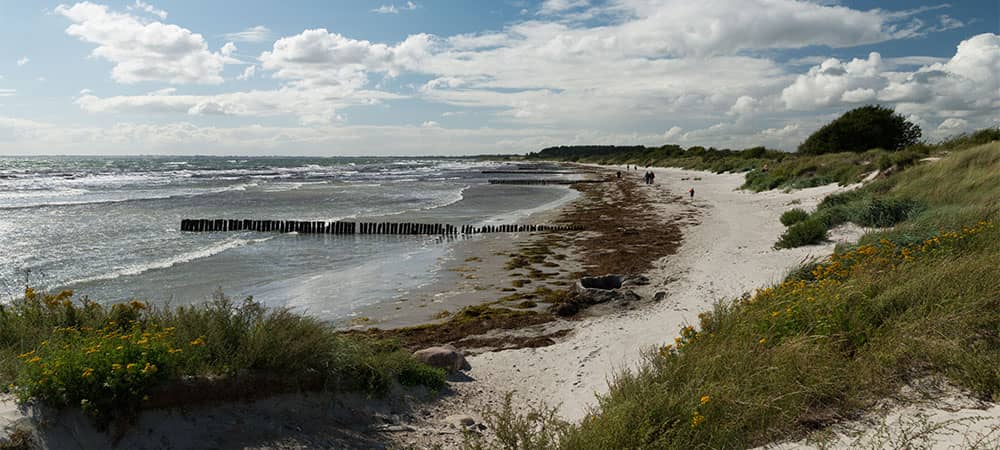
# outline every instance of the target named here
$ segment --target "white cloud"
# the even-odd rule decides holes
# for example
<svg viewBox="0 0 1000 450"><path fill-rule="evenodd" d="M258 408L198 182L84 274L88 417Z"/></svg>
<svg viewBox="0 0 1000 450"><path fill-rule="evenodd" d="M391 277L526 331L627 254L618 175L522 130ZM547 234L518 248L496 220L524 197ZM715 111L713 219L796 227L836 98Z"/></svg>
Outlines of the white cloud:
<svg viewBox="0 0 1000 450"><path fill-rule="evenodd" d="M127 6L126 9L130 11L140 11L157 16L162 20L166 19L168 15L166 11L155 8L153 5L146 3L141 0L136 0L134 4Z"/></svg>
<svg viewBox="0 0 1000 450"><path fill-rule="evenodd" d="M144 21L134 16L110 11L107 6L84 2L68 7L60 4L54 11L68 18L73 24L66 29L67 34L97 45L91 54L96 58L104 59L115 64L112 70L112 78L121 83L134 83L146 81L164 81L175 84L194 83L218 84L223 81L220 73L227 62L232 62L223 54L210 52L202 35L174 25Z"/></svg>
<svg viewBox="0 0 1000 450"><path fill-rule="evenodd" d="M878 53L871 53L867 60L855 59L849 62L830 59L810 69L808 73L797 77L794 83L782 91L781 98L788 109L808 110L831 106L845 106L850 103L877 102L890 104L901 114L921 117L925 120L939 118L948 124L944 127L938 127L937 131L952 130L959 125L971 128L991 126L1000 115L1000 36L992 33L985 33L966 39L958 45L954 56L946 59L917 57L896 59L909 63L929 62L913 71L892 71L893 64L883 64ZM930 137L941 137L933 128L930 132Z"/></svg>
<svg viewBox="0 0 1000 450"><path fill-rule="evenodd" d="M421 126L424 128L436 128L440 126L438 122L434 121L424 121Z"/></svg>
<svg viewBox="0 0 1000 450"><path fill-rule="evenodd" d="M0 97L5 97L12 96L16 95L16 90L14 89L0 89Z"/></svg>
<svg viewBox="0 0 1000 450"><path fill-rule="evenodd" d="M963 27L967 25L966 23L958 19L953 18L948 15L941 15L937 18L939 19L939 24L931 28L930 31L937 32L941 31L945 31L955 29Z"/></svg>
<svg viewBox="0 0 1000 450"><path fill-rule="evenodd" d="M392 4L386 5L382 5L379 7L370 11L377 13L382 14L397 14L402 11L413 10L419 6L411 1L407 1L406 4L397 7L396 5Z"/></svg>
<svg viewBox="0 0 1000 450"><path fill-rule="evenodd" d="M256 73L257 65L250 65L244 69L241 75L237 76L237 79L242 80L247 80L254 77Z"/></svg>
<svg viewBox="0 0 1000 450"><path fill-rule="evenodd" d="M968 121L960 118L948 118L943 121L937 128L937 130L949 133L960 132L968 129Z"/></svg>
<svg viewBox="0 0 1000 450"><path fill-rule="evenodd" d="M677 138L681 136L683 132L683 128L677 126L673 126L665 132L663 136L665 140L669 141Z"/></svg>
<svg viewBox="0 0 1000 450"><path fill-rule="evenodd" d="M937 26L916 23L913 12L859 11L841 6L788 0L614 0L607 2L545 1L533 19L513 23L498 31L439 37L420 33L395 43L370 42L315 28L278 39L236 78L242 80L258 76L277 80L277 88L196 96L174 91L101 97L88 92L75 99L80 108L91 113L127 114L137 112L199 116L222 115L250 118L293 117L315 129L349 129L359 133L387 131L405 137L456 136L483 144L492 138L497 150L523 144L519 152L551 144L643 142L654 146L668 140L689 144L740 147L759 145L793 147L812 129L848 107L867 102L887 102L937 129L945 121L970 127L996 120L996 93L984 92L996 75L979 75L979 87L937 85L935 70L971 80L989 63L987 43L972 39L951 58L908 56L884 59L877 53L849 61L816 56L780 64L769 56L775 49L851 47L930 32ZM235 64L236 42L265 42L272 34L264 25L225 35L229 42L215 53L209 52L203 38L186 29L108 11L106 7L82 3L90 14L70 27L89 25L101 32L69 34L99 45L93 56L111 60L125 74L118 81L220 82L224 64ZM433 120L407 127L355 127L344 121L343 110L405 97L385 91L400 74L407 74L407 96L449 106L442 118L469 112L511 130L475 132L441 128ZM151 40L132 38L154 25L168 28L178 45L168 45L172 55L128 65L133 57L123 49L139 48L145 56ZM240 141L224 130L178 126L173 128ZM275 131L317 141L324 139L298 126ZM940 111L929 111L914 99L937 94ZM195 69L181 71L178 55L197 55ZM336 138L375 143L382 137L338 134ZM121 21L132 27L128 33L118 32L123 27L96 27L93 23ZM398 2L382 6L398 12L418 6ZM602 26L578 19L586 17L612 17ZM114 58L98 52L106 47L122 52ZM72 8L56 8L63 15Z"/></svg>
<svg viewBox="0 0 1000 450"><path fill-rule="evenodd" d="M343 86L326 86L307 89L286 86L275 90L257 90L209 95L193 95L177 94L173 88L156 91L143 95L100 97L87 93L76 98L75 103L85 111L92 113L113 113L126 114L139 112L146 113L231 116L242 117L264 117L295 116L304 124L325 124L342 120L338 110L353 105L371 105L387 99L398 99L398 95L376 91L359 91Z"/></svg>
<svg viewBox="0 0 1000 450"><path fill-rule="evenodd" d="M274 33L268 28L259 24L258 26L251 27L239 32L227 33L224 35L227 40L239 42L265 42L273 39Z"/></svg>
<svg viewBox="0 0 1000 450"><path fill-rule="evenodd" d="M412 35L402 42L393 46L348 38L336 33L330 33L325 29L304 30L297 35L280 39L274 43L272 50L262 53L259 58L263 69L273 71L276 78L290 80L299 86L326 86L330 85L347 86L357 89L367 84L369 71L385 73L390 76L397 76L401 70L415 68L428 53L431 45L431 36L424 34Z"/></svg>
<svg viewBox="0 0 1000 450"><path fill-rule="evenodd" d="M539 10L539 14L552 15L550 14L562 13L570 10L589 6L589 0L544 0Z"/></svg>
<svg viewBox="0 0 1000 450"><path fill-rule="evenodd" d="M226 57L229 57L238 50L237 46L232 42L228 42L222 46L219 53Z"/></svg>
<svg viewBox="0 0 1000 450"><path fill-rule="evenodd" d="M19 67L27 64L30 62L30 58L26 57L21 57L23 58L18 59L16 63Z"/></svg>
<svg viewBox="0 0 1000 450"><path fill-rule="evenodd" d="M730 115L743 116L753 113L757 107L759 101L750 96L743 95L738 98L726 114Z"/></svg>
<svg viewBox="0 0 1000 450"><path fill-rule="evenodd" d="M918 56L906 56L902 57L883 58L883 61L888 65L893 67L902 66L920 66L946 62L950 58L944 57Z"/></svg>
<svg viewBox="0 0 1000 450"><path fill-rule="evenodd" d="M847 63L834 58L828 59L821 64L810 69L808 73L797 77L794 83L783 90L780 96L788 109L808 110L838 104L854 98L880 83L881 72L884 67L879 53L871 52L867 59L854 59Z"/></svg>

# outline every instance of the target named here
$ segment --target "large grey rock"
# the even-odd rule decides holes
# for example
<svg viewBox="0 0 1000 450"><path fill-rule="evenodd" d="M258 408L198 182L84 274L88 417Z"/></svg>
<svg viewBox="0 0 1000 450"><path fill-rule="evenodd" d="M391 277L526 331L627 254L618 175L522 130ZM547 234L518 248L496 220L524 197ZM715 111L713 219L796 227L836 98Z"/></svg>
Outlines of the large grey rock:
<svg viewBox="0 0 1000 450"><path fill-rule="evenodd" d="M590 289L607 290L611 290L620 288L625 278L624 276L611 274L612 275L608 275L593 277L582 277L577 283L575 287L579 290Z"/></svg>
<svg viewBox="0 0 1000 450"><path fill-rule="evenodd" d="M453 346L447 345L431 347L417 351L413 355L415 359L431 366L441 368L453 373L462 370L470 370L471 367L461 352Z"/></svg>

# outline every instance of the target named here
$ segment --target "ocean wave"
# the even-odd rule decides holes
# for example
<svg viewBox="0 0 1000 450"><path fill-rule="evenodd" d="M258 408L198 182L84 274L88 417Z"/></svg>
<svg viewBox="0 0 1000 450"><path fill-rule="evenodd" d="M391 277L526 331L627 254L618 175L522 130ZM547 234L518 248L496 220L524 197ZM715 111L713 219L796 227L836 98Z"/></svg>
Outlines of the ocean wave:
<svg viewBox="0 0 1000 450"><path fill-rule="evenodd" d="M120 198L101 198L61 201L60 197L65 196L64 191L51 192L47 195L40 194L33 197L55 197L54 201L6 205L0 204L0 210L16 210L34 208L88 205L120 203L177 198L187 198L233 191L243 191L260 185L256 182L250 182L216 188L210 188L202 190L196 190L188 189L160 194L154 194L143 192L138 192L142 195ZM5 193L0 191L0 202L11 198L4 197Z"/></svg>
<svg viewBox="0 0 1000 450"><path fill-rule="evenodd" d="M252 244L262 243L274 238L272 237L253 239L232 238L216 244L207 248L184 253L171 257L147 263L134 265L109 272L104 274L72 280L62 284L67 286L93 282L111 280L127 276L138 275L153 270L169 268L179 264L185 263L215 255L230 249Z"/></svg>

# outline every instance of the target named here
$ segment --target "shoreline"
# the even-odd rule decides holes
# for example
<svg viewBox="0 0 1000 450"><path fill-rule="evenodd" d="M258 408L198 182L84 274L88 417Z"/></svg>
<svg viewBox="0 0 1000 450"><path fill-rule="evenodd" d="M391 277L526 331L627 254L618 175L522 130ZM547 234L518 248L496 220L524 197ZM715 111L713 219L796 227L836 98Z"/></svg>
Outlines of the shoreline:
<svg viewBox="0 0 1000 450"><path fill-rule="evenodd" d="M448 247L442 256L437 259L434 279L407 292L401 296L383 303L367 306L355 312L355 317L348 329L361 329L374 326L383 329L392 329L440 323L443 317L467 307L484 304L510 294L503 290L510 281L504 266L509 255L516 251L517 247L533 240L532 233L496 234L482 234L445 243ZM554 223L581 194L567 187L540 187L540 189L558 189L568 191L559 199L528 209L486 219L481 224L522 222L535 224Z"/></svg>

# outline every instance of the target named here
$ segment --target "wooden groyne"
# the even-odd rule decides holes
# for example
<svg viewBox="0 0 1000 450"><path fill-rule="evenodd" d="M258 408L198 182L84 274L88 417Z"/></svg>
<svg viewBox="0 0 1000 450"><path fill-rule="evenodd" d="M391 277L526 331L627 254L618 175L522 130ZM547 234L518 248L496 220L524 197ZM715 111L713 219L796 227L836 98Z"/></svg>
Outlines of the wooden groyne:
<svg viewBox="0 0 1000 450"><path fill-rule="evenodd" d="M610 180L604 179L592 179L582 180L560 179L488 179L489 184L510 185L568 185L580 183L603 183Z"/></svg>
<svg viewBox="0 0 1000 450"><path fill-rule="evenodd" d="M246 231L311 234L356 235L464 235L494 233L532 232L545 231L581 231L583 226L573 225L544 225L522 224L487 225L483 226L417 223L369 222L344 222L238 219L182 219L180 230L188 232L213 232Z"/></svg>

